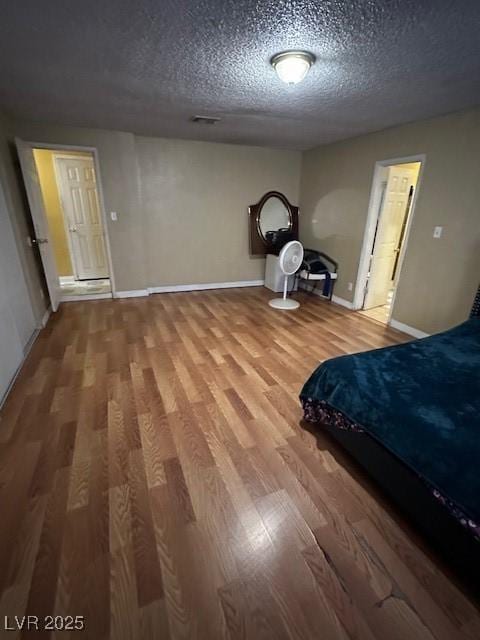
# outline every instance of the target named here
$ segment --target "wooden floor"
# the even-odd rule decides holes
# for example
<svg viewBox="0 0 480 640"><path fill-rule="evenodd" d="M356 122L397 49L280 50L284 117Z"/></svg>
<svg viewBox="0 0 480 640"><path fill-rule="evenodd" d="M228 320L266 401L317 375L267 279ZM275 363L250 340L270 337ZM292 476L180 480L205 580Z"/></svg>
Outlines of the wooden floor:
<svg viewBox="0 0 480 640"><path fill-rule="evenodd" d="M332 442L320 433L317 438L302 427L298 396L302 383L321 359L401 341L407 338L355 312L297 293L303 304L297 312L275 311L268 307L269 291L256 289L170 294L127 300L72 303L64 305L40 335L0 416L0 629L16 615L59 616L85 616L86 629L77 635L95 639L239 638L308 639L449 640L480 637L480 618L477 610L435 564L403 522ZM4 637L21 636L10 630ZM70 637L66 630L54 637Z"/></svg>

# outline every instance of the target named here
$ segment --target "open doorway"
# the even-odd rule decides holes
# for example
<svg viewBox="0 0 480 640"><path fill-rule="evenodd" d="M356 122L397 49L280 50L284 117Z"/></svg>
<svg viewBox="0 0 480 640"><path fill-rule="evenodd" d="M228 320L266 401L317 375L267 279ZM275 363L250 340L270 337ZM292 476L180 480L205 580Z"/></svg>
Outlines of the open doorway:
<svg viewBox="0 0 480 640"><path fill-rule="evenodd" d="M50 296L52 310L56 310L60 302L67 301L112 298L112 275L109 245L95 149L52 146L25 142L16 139L17 146L35 230L35 237L31 240L39 247Z"/></svg>
<svg viewBox="0 0 480 640"><path fill-rule="evenodd" d="M62 299L85 295L111 294L111 289L104 231L101 216L93 156L90 152L76 151L62 152L57 150L33 148L33 150L59 280Z"/></svg>
<svg viewBox="0 0 480 640"><path fill-rule="evenodd" d="M375 171L370 208L365 235L364 246L357 284L355 306L363 314L388 325L391 317L396 291L401 274L401 268L408 239L408 235L422 168L422 158L408 162L390 161L378 163Z"/></svg>

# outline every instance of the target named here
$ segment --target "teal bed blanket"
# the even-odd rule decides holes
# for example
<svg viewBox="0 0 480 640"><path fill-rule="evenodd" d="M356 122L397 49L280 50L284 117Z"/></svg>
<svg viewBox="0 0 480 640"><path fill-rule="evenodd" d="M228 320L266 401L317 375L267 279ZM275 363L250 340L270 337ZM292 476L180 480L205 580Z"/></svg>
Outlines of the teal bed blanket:
<svg viewBox="0 0 480 640"><path fill-rule="evenodd" d="M443 333L409 343L331 359L320 365L303 387L300 397L304 405L314 402L324 403L363 429L457 506L473 521L480 523L480 317L475 317L462 324Z"/></svg>

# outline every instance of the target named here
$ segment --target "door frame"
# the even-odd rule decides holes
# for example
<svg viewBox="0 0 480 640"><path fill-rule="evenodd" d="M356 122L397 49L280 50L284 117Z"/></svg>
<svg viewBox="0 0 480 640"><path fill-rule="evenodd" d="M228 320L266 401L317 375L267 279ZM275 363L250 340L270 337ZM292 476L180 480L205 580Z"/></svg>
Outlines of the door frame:
<svg viewBox="0 0 480 640"><path fill-rule="evenodd" d="M53 154L53 162L55 179L61 207L65 233L66 234L71 263L75 278L78 279L78 272L76 267L72 241L70 233L70 226L68 222L68 216L65 210L62 192L65 185L63 185L62 176L58 161L59 160L75 160L83 157L85 160L85 157L66 153L56 153L52 148ZM101 216L101 224L103 232L106 256L107 255L105 238L106 234L105 226L103 216ZM97 187L97 191L99 194L99 188L95 163L94 161L93 154L88 157L93 160ZM109 271L110 273L110 264L108 264ZM99 195L99 202L100 200L100 193Z"/></svg>
<svg viewBox="0 0 480 640"><path fill-rule="evenodd" d="M33 149L45 149L54 152L59 151L58 155L64 155L68 156L68 151L76 151L90 153L92 154L97 183L102 223L104 233L105 243L111 288L111 297L115 298L116 289L109 232L105 204L98 151L96 147L80 145L71 145L52 143L28 141L24 140L24 144L31 148L33 153ZM82 296L82 300L88 301L89 296ZM55 175L57 181L56 166L54 161ZM42 210L36 214L44 215ZM73 155L70 157L79 157ZM64 221L65 223L65 217L63 214ZM53 252L53 245L51 249ZM57 271L57 278L59 277Z"/></svg>
<svg viewBox="0 0 480 640"><path fill-rule="evenodd" d="M418 154L381 160L375 163L370 193L367 217L354 294L353 305L354 310L362 310L371 254L373 246L375 230L378 216L381 197L382 185L384 178L384 169L396 165L417 162L421 164L406 226L404 237L400 251L397 269L397 286L394 291L387 321L389 325L394 311L396 294L401 277L404 259L406 253L410 232L422 181L426 160L426 154Z"/></svg>

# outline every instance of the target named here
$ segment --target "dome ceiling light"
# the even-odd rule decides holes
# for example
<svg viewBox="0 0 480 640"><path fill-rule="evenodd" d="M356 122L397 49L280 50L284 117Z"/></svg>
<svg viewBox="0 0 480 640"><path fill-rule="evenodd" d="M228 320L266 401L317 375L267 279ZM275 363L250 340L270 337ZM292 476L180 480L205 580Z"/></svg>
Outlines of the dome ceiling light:
<svg viewBox="0 0 480 640"><path fill-rule="evenodd" d="M290 50L275 54L271 59L270 62L280 79L287 84L296 84L302 81L315 61L315 56L311 53L307 51L295 50Z"/></svg>

